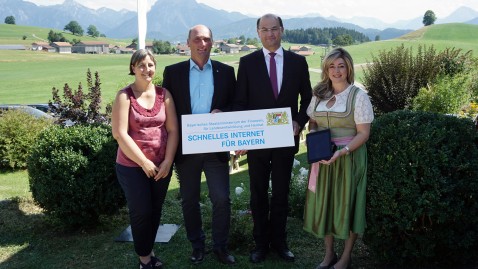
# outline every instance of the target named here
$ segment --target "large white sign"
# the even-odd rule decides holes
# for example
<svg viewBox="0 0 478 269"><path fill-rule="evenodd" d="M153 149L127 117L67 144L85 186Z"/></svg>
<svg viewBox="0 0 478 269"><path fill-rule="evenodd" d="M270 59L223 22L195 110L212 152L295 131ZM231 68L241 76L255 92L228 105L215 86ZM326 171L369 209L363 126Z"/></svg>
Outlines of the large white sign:
<svg viewBox="0 0 478 269"><path fill-rule="evenodd" d="M258 110L253 110L234 112L228 112L209 114L200 114L182 115L182 144L183 154L231 151L238 150L245 150L294 146L294 141L291 112L289 107L285 108L281 108Z"/></svg>

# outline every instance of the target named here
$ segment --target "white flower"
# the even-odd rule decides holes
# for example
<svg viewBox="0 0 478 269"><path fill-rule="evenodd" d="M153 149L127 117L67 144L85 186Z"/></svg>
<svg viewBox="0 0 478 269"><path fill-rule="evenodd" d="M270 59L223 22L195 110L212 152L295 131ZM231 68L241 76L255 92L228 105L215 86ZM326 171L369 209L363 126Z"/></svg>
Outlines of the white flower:
<svg viewBox="0 0 478 269"><path fill-rule="evenodd" d="M309 171L309 170L303 167L302 166L299 170L300 174L303 176L307 176Z"/></svg>
<svg viewBox="0 0 478 269"><path fill-rule="evenodd" d="M293 164L294 169L296 166L300 165L300 161L299 161L296 159L294 159Z"/></svg>
<svg viewBox="0 0 478 269"><path fill-rule="evenodd" d="M235 190L236 195L241 195L241 193L245 190L241 187L236 187Z"/></svg>

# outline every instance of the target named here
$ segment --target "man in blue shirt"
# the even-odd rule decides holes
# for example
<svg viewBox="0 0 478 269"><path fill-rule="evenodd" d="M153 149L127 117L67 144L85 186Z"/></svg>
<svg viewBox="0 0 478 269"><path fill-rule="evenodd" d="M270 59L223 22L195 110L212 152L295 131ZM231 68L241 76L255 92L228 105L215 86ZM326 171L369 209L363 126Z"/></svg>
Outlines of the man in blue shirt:
<svg viewBox="0 0 478 269"><path fill-rule="evenodd" d="M203 261L205 252L205 236L202 226L202 221L199 201L200 197L201 173L205 173L211 201L213 206L212 227L213 251L220 262L227 264L234 264L236 259L227 251L227 243L229 232L231 211L229 193L229 152L189 154L185 155L182 152L182 144L180 139L175 159L175 165L180 185L180 192L182 200L182 208L187 236L192 245L193 250L190 259L192 263L199 263ZM212 31L204 25L196 25L190 29L187 41L191 51L191 56L189 60L168 66L164 69L163 80L163 87L170 91L175 102L181 135L181 115L193 114L212 113L231 110L236 81L233 67L221 63L210 59L210 53L213 42Z"/></svg>

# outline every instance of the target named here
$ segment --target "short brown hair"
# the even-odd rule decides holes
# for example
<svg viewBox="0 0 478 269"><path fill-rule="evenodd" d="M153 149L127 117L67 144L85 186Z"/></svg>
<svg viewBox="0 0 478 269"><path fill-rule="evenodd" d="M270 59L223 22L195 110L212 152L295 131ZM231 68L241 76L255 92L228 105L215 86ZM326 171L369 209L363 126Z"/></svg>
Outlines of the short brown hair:
<svg viewBox="0 0 478 269"><path fill-rule="evenodd" d="M152 52L146 49L139 49L135 52L134 52L131 58L129 68L130 72L129 75L135 75L134 70L133 72L133 67L143 60L148 56L150 57L150 58L154 63L156 66L156 61Z"/></svg>

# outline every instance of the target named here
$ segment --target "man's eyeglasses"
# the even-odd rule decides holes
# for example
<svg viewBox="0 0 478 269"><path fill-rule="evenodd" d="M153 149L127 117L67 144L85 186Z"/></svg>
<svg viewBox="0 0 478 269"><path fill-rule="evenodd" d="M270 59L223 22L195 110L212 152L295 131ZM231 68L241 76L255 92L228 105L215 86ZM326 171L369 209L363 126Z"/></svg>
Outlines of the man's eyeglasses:
<svg viewBox="0 0 478 269"><path fill-rule="evenodd" d="M276 33L282 29L277 27L273 27L271 28L261 28L260 31L262 33L268 33L269 31L273 33Z"/></svg>

